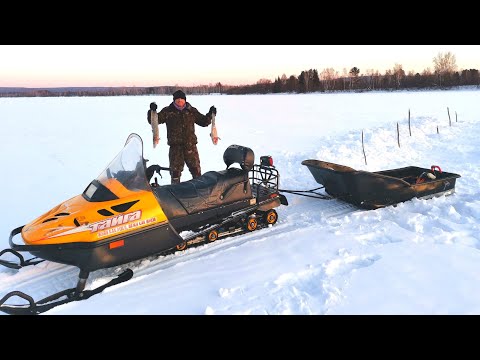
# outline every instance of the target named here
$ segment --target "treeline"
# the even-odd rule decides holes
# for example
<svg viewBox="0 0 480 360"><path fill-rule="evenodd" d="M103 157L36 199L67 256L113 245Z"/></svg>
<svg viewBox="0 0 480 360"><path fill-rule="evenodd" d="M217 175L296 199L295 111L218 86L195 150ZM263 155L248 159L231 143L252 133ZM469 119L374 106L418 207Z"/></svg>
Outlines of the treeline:
<svg viewBox="0 0 480 360"><path fill-rule="evenodd" d="M319 73L317 69L304 70L300 74L288 76L284 74L273 81L269 79L260 79L256 84L239 86L222 85L221 83L188 87L176 85L172 86L138 87L84 88L56 88L52 89L0 88L0 97L81 96L171 95L175 90L181 88L188 94L198 95L215 93L228 94L254 94L287 93L329 92L346 91L398 90L407 89L443 89L462 86L480 86L480 80L479 69L468 69L457 71L456 56L450 52L438 54L433 60L433 70L427 68L420 73L411 71L406 72L401 64L397 64L391 69L387 70L382 75L378 70L368 69L363 73L355 66L348 70L344 68L341 74L333 68L326 68Z"/></svg>
<svg viewBox="0 0 480 360"><path fill-rule="evenodd" d="M42 89L36 88L32 89L26 88L15 88L11 90L8 88L0 88L0 97L57 97L108 96L125 96L148 95L171 95L175 90L182 88L187 94L203 94L220 93L229 90L231 86L222 85L220 82L214 85L203 85L190 87L176 86L137 87L122 87L100 88L60 88Z"/></svg>
<svg viewBox="0 0 480 360"><path fill-rule="evenodd" d="M349 76L331 76L329 71L324 71L319 74L317 70L313 69L302 71L300 75L287 77L284 75L278 78L274 81L263 79L253 85L244 86L231 88L225 91L226 94L243 94L294 93L349 91L394 90L407 89L422 89L447 88L459 86L480 85L480 78L478 69L463 70L459 72L443 74L424 71L422 74L410 72L407 74L401 69L395 72L389 70L384 74L373 72L363 75L359 75L359 69L354 67L350 71Z"/></svg>
<svg viewBox="0 0 480 360"><path fill-rule="evenodd" d="M406 89L424 89L445 88L474 85L480 86L480 78L478 69L469 69L457 71L456 57L452 52L439 53L433 60L433 71L429 67L420 73L412 71L406 72L401 64L397 64L382 75L378 70L368 69L363 75L358 67L353 66L348 72L345 68L341 74L333 68L327 68L319 73L317 69L304 70L298 75L292 75L288 77L284 74L273 81L263 78L253 85L234 87L224 91L228 94L249 94L256 93L260 94L275 93L297 93L320 92L347 91L397 90Z"/></svg>

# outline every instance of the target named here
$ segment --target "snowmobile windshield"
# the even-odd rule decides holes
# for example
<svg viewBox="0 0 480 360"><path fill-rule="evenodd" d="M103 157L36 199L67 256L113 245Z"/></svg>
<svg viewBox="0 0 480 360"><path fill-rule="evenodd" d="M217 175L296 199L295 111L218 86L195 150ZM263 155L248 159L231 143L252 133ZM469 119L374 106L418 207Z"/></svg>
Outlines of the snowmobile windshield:
<svg viewBox="0 0 480 360"><path fill-rule="evenodd" d="M83 194L87 200L97 202L114 200L122 197L124 193L122 188L117 186L119 182L124 188L130 191L151 191L151 189L146 176L145 161L143 157L143 142L139 135L135 134L131 134L128 138L123 149L97 178L91 182Z"/></svg>

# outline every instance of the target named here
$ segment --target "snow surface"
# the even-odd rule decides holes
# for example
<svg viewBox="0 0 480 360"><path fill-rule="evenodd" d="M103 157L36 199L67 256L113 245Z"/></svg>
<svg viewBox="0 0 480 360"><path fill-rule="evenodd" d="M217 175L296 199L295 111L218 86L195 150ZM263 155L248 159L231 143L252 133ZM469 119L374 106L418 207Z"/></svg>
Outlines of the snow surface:
<svg viewBox="0 0 480 360"><path fill-rule="evenodd" d="M279 221L272 227L162 257L152 257L118 267L92 272L86 289L103 284L129 266L134 272L133 279L83 301L66 304L44 314L295 314L480 314L480 308L480 150L477 139L480 134L479 89L450 91L288 95L198 96L188 95L187 100L205 114L211 105L218 107L217 128L221 139L215 147L209 137L210 128L196 127L203 172L224 169L223 152L231 143L253 148L257 161L261 155L271 155L281 176L281 189L307 190L320 186L301 162L306 159L318 159L369 171L377 171L413 165L426 168L437 164L445 171L460 174L454 195L426 200L414 199L396 206L367 211L337 200L322 200L287 194L289 205L278 207ZM1 248L7 248L10 230L27 223L56 205L82 192L92 179L96 178L121 149L130 133L136 132L144 139L144 156L153 164L168 166L165 125L161 125L161 144L153 150L146 114L150 101L156 101L160 108L171 103L171 96L140 96L134 97L4 98L0 98L0 141L2 177L0 184L3 211L0 232L3 236ZM22 290L38 300L52 293L76 285L78 268L49 262L20 270L0 269L0 297L12 290ZM365 137L366 166L361 145L362 129ZM408 130L408 109L411 113L412 137ZM182 181L192 178L185 167ZM397 122L400 127L400 149L397 143ZM169 175L165 174L160 184L170 183ZM447 106L452 118L452 127L448 121Z"/></svg>

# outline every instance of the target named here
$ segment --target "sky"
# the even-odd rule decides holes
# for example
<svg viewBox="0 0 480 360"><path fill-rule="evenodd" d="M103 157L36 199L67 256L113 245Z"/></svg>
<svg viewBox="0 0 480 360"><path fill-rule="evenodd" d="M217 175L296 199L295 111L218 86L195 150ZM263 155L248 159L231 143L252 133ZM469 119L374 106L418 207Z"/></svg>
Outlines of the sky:
<svg viewBox="0 0 480 360"><path fill-rule="evenodd" d="M278 222L270 227L240 236L227 238L168 256L150 257L116 267L91 272L86 289L102 285L128 267L135 273L132 279L85 300L56 307L43 315L240 315L443 314L480 314L480 150L477 143L480 126L478 107L474 106L480 90L475 88L455 91L383 92L348 94L290 94L229 96L223 95L187 96L187 100L205 114L211 105L217 106L216 124L221 141L214 147L209 137L210 127L196 127L202 172L224 170L223 153L229 145L236 144L252 148L257 164L261 155L271 155L280 175L280 188L288 190L309 190L320 186L301 162L308 159L317 159L368 171L376 171L412 166L427 168L437 164L444 171L459 174L453 195L424 200L416 199L377 210L364 210L339 200L322 200L284 193L290 205L277 207ZM168 105L172 97L136 96L125 97L1 98L0 166L4 175L0 180L0 193L4 210L0 224L0 248L7 248L10 231L29 222L64 201L83 192L120 151L131 133L140 134L144 144L144 156L152 164L168 166L168 150L165 125L160 127L160 144L154 149L152 145L152 133L145 117L150 101ZM78 268L47 261L19 270L0 268L0 297L11 291L20 290L39 300L55 292L75 286L78 276ZM169 174L159 179L160 185L170 184ZM367 161L365 166L361 143L362 130ZM188 181L191 177L186 168L181 181ZM408 129L408 109L411 113L411 138ZM400 130L400 148L397 142L397 122ZM452 117L451 127L448 119L447 106ZM8 253L2 259L13 260Z"/></svg>
<svg viewBox="0 0 480 360"><path fill-rule="evenodd" d="M230 85L254 84L261 79L273 80L285 74L298 76L303 70L333 68L341 74L344 68L348 70L355 66L363 73L369 69L378 70L382 73L400 63L406 72L411 71L420 72L429 67L433 70L433 58L440 53L452 52L456 57L458 69L480 68L480 45L0 45L0 87L22 87L145 86L177 85L186 86L215 84L219 82Z"/></svg>

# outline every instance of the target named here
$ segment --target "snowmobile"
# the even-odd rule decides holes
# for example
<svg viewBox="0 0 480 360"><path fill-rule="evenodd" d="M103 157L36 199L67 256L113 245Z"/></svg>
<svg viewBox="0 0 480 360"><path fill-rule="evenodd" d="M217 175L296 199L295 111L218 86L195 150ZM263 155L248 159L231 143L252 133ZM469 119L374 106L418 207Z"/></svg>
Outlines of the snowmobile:
<svg viewBox="0 0 480 360"><path fill-rule="evenodd" d="M78 267L80 271L76 287L62 291L36 302L27 294L17 291L10 292L0 299L0 311L11 314L38 314L65 303L89 298L109 287L128 280L133 276L133 271L128 269L106 284L91 290L85 290L88 275L95 270L113 267L150 256L184 250L190 246L212 242L222 237L253 231L276 223L278 218L275 208L289 203L283 194L279 194L279 174L270 156L262 156L259 164L254 164L255 158L254 153L250 148L238 145L230 145L222 155L227 168L220 171L210 171L197 178L177 184L159 185L157 175L170 169L156 165L146 166L147 160L143 156L143 143L140 136L133 133L127 139L123 149L97 178L90 183L82 193L60 204L31 222L11 231L9 239L10 248L0 252L0 256L7 253L18 258L18 262L0 260L0 264L15 269L37 264L46 260ZM5 304L11 297L20 297L24 305ZM22 256L23 251L35 256L27 260ZM18 234L24 240L21 245L16 239Z"/></svg>

